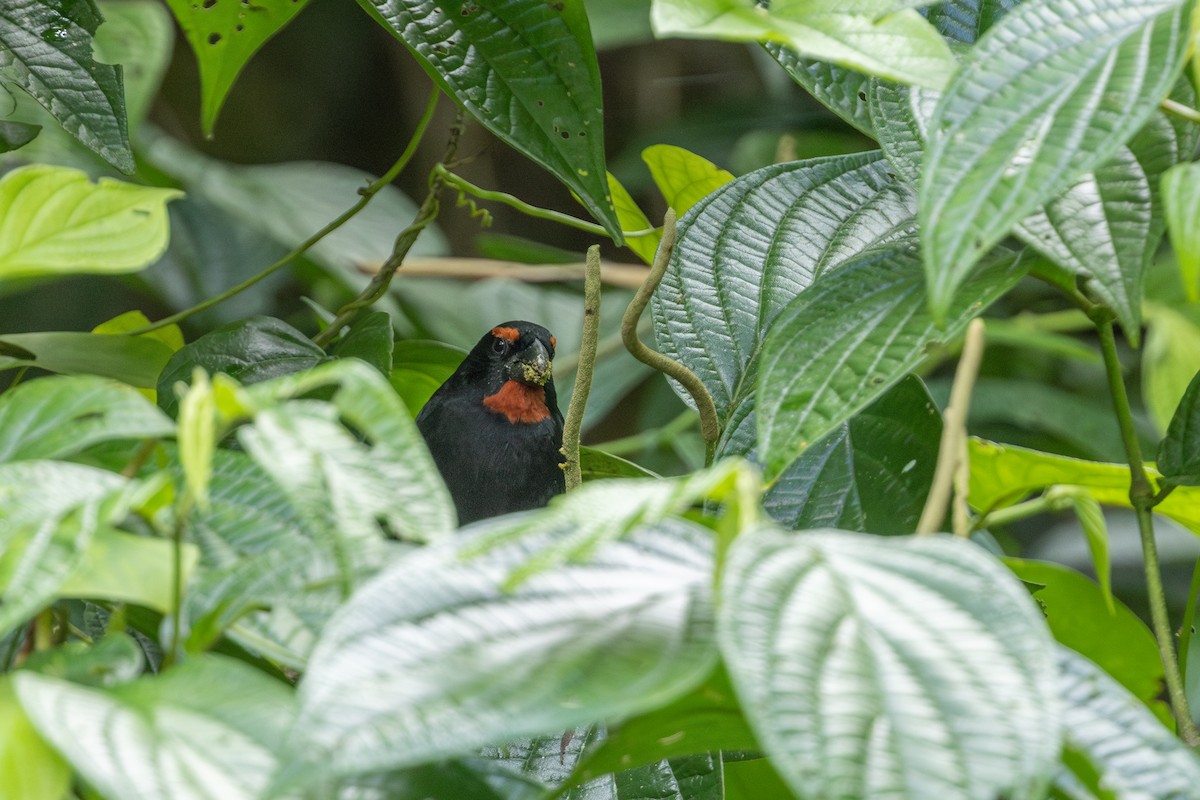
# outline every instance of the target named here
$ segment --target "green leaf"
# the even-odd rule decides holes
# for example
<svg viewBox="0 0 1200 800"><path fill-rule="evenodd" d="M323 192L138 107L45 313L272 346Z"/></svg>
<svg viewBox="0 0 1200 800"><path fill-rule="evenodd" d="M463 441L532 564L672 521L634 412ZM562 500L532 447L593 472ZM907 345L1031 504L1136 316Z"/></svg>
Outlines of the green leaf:
<svg viewBox="0 0 1200 800"><path fill-rule="evenodd" d="M619 223L624 231L648 230L654 227L626 189L613 175L608 173L608 184L614 207ZM662 235L657 233L625 238L625 245L647 264L651 264Z"/></svg>
<svg viewBox="0 0 1200 800"><path fill-rule="evenodd" d="M0 153L9 152L19 149L33 140L41 130L41 126L27 123L4 120L0 120Z"/></svg>
<svg viewBox="0 0 1200 800"><path fill-rule="evenodd" d="M10 677L4 676L0 681L0 796L11 798L37 798L41 800L61 800L67 796L71 785L71 770L61 756L41 738L16 700Z"/></svg>
<svg viewBox="0 0 1200 800"><path fill-rule="evenodd" d="M217 116L232 86L251 57L289 22L307 4L307 0L294 0L256 5L247 0L206 0L202 3L189 0L167 0L167 4L177 20L196 56L199 67L201 90L201 127L205 136L211 138Z"/></svg>
<svg viewBox="0 0 1200 800"><path fill-rule="evenodd" d="M654 145L643 150L642 158L647 165L656 184L671 208L681 217L702 199L734 179L732 173L717 167L711 162L683 148L670 145Z"/></svg>
<svg viewBox="0 0 1200 800"><path fill-rule="evenodd" d="M762 45L766 50L793 79L816 99L853 127L872 138L876 136L867 103L866 91L871 81L868 76L856 71L821 60L805 58L785 45L775 42L767 42Z"/></svg>
<svg viewBox="0 0 1200 800"><path fill-rule="evenodd" d="M731 547L720 591L718 627L721 648L748 719L772 762L799 797L1029 798L1057 766L1061 721L1054 674L1052 643L1038 609L1021 584L984 551L967 542L947 538L895 539L828 530L797 535L766 528L740 536Z"/></svg>
<svg viewBox="0 0 1200 800"><path fill-rule="evenodd" d="M956 293L978 259L1009 233L1012 227L1083 174L1103 165L1149 119L1177 79L1186 49L1184 10L1179 0L1147 1L1131 6L1124 0L1093 0L1083 15L1074 0L1023 3L990 29L969 52L941 98L929 129L937 133L927 142L920 193L920 214L924 261L929 284L929 303L936 319L945 319Z"/></svg>
<svg viewBox="0 0 1200 800"><path fill-rule="evenodd" d="M294 733L296 746L317 769L340 774L386 769L469 752L480 746L525 735L545 734L604 718L611 719L656 708L694 687L715 664L711 599L711 536L707 530L679 520L641 528L628 538L608 543L586 562L536 574L512 591L504 590L510 574L548 545L553 535L546 512L522 515L525 536L510 544L464 560L486 531L421 550L395 564L358 592L327 626L300 685L301 710Z"/></svg>
<svg viewBox="0 0 1200 800"><path fill-rule="evenodd" d="M390 315L382 311L371 311L355 321L332 349L331 354L337 358L357 358L373 366L384 376L390 376L393 363L394 333Z"/></svg>
<svg viewBox="0 0 1200 800"><path fill-rule="evenodd" d="M441 384L452 375L464 358L466 350L437 342L421 340L404 340L394 343L393 368L390 375L391 384L412 414L416 415Z"/></svg>
<svg viewBox="0 0 1200 800"><path fill-rule="evenodd" d="M1147 305L1146 314L1148 323L1145 346L1142 358L1142 397L1150 417L1160 431L1165 433L1194 376L1200 369L1200 326L1189 317L1174 308L1155 303Z"/></svg>
<svg viewBox="0 0 1200 800"><path fill-rule="evenodd" d="M817 4L796 0L773 3L769 6L756 6L734 0L653 0L651 21L657 37L680 36L738 41L781 42L801 55L897 81L940 88L955 70L956 62L944 40L917 12L886 0L858 0L849 4Z"/></svg>
<svg viewBox="0 0 1200 800"><path fill-rule="evenodd" d="M1200 372L1196 373L1189 384L1169 424L1166 436L1161 442L1158 449L1157 466L1167 483L1174 485L1200 486Z"/></svg>
<svg viewBox="0 0 1200 800"><path fill-rule="evenodd" d="M462 0L359 0L361 6L404 44L435 82L496 136L552 173L579 197L584 206L620 245L623 238L608 188L604 151L603 107L599 69L582 0L548 3L543 0L510 0L504 3L479 4Z"/></svg>
<svg viewBox="0 0 1200 800"><path fill-rule="evenodd" d="M797 530L836 526L841 529L884 534L908 534L916 530L937 462L942 425L939 412L919 378L909 377L806 451L769 487L762 504L774 520L787 528Z"/></svg>
<svg viewBox="0 0 1200 800"><path fill-rule="evenodd" d="M259 316L228 324L208 333L174 353L163 368L157 380L158 403L167 413L175 415L179 402L174 389L177 382L190 383L194 369L198 367L210 375L225 374L246 385L309 369L328 359L324 351L296 329L281 320Z"/></svg>
<svg viewBox="0 0 1200 800"><path fill-rule="evenodd" d="M985 512L1017 502L1031 492L1058 485L1082 487L1101 504L1131 509L1129 497L1130 476L1128 465L1093 462L972 438L968 443L971 469L969 499L972 507ZM1200 488L1180 487L1152 509L1200 535ZM1150 465L1146 465L1146 471L1151 478L1157 480L1160 474Z"/></svg>
<svg viewBox="0 0 1200 800"><path fill-rule="evenodd" d="M863 408L918 365L931 345L951 340L963 331L968 323L1021 278L1030 263L1022 255L1000 252L958 294L941 329L921 300L925 290L915 247L903 243L878 251L820 279L781 314L768 332L758 373L757 431L759 456L772 480L814 443Z"/></svg>
<svg viewBox="0 0 1200 800"><path fill-rule="evenodd" d="M128 682L138 677L145 669L145 657L139 644L130 636L124 633L111 632L105 634L92 645L79 641L71 641L49 650L38 651L31 654L21 667L43 675L90 686L107 687Z"/></svg>
<svg viewBox="0 0 1200 800"><path fill-rule="evenodd" d="M0 81L23 89L56 117L66 131L123 173L132 173L135 167L128 136L121 70L119 66L98 63L93 59L92 36L103 19L93 0L80 0L68 3L51 3L38 0L8 0L0 14Z"/></svg>
<svg viewBox="0 0 1200 800"><path fill-rule="evenodd" d="M1100 779L1095 782L1117 798L1147 797L1152 798L1193 797L1200 782L1200 760L1166 727L1151 715L1141 703L1087 659L1061 646L1057 656L1058 690L1064 709L1065 747L1088 758ZM1097 795L1080 792L1081 776L1064 766L1054 780L1056 787L1070 797L1091 798Z"/></svg>
<svg viewBox="0 0 1200 800"><path fill-rule="evenodd" d="M175 543L169 540L144 537L100 527L94 534L88 546L83 567L71 574L58 590L58 596L106 600L138 605L166 614L175 608ZM178 562L182 584L187 585L199 561L200 551L195 544L184 542L179 545L181 552Z"/></svg>
<svg viewBox="0 0 1200 800"><path fill-rule="evenodd" d="M1153 635L1145 623L1120 601L1109 607L1103 588L1094 581L1067 567L1049 562L1007 558L1004 562L1021 580L1042 586L1034 596L1042 608L1051 631L1058 642L1089 658L1159 716L1170 720L1170 708L1163 702L1163 667Z"/></svg>
<svg viewBox="0 0 1200 800"><path fill-rule="evenodd" d="M890 165L876 152L774 165L745 175L705 198L679 224L675 249L652 307L658 348L696 373L714 398L723 422L741 406L743 415L753 406L754 374L764 337L784 307L823 274L836 269L874 245L893 239L910 226L915 209L910 191L892 179Z"/></svg>
<svg viewBox="0 0 1200 800"><path fill-rule="evenodd" d="M119 475L85 466L51 461L25 461L0 465L0 632L5 632L31 616L54 599L67 579L83 563L91 541L98 528L108 524L121 507L120 495L127 482Z"/></svg>
<svg viewBox="0 0 1200 800"><path fill-rule="evenodd" d="M172 436L174 427L170 420L133 388L110 380L84 376L78 377L48 377L21 384L0 396L0 463L36 459L61 459L78 453L99 442L128 439L144 439Z"/></svg>
<svg viewBox="0 0 1200 800"><path fill-rule="evenodd" d="M655 478L659 476L635 463L623 458L592 447L580 446L580 464L584 480L597 480L613 478Z"/></svg>
<svg viewBox="0 0 1200 800"><path fill-rule="evenodd" d="M160 372L171 357L171 350L153 338L109 335L77 332L42 332L21 334L7 334L0 336L0 370L29 366L70 375L93 375L115 379L135 387L154 388Z"/></svg>
<svg viewBox="0 0 1200 800"><path fill-rule="evenodd" d="M944 2L935 3L922 10L926 17L943 36L952 41L968 45L972 45L1007 12L1019 5L1020 0L944 0Z"/></svg>
<svg viewBox="0 0 1200 800"><path fill-rule="evenodd" d="M1165 172L1162 178L1161 191L1171 241L1188 301L1194 303L1200 302L1200 163L1183 163L1175 166Z"/></svg>
<svg viewBox="0 0 1200 800"><path fill-rule="evenodd" d="M161 674L109 689L90 688L29 672L18 673L12 678L18 700L39 732L65 756L73 768L105 797L156 800L253 800L261 796L276 768L283 737L293 714L293 697L287 686L240 662L212 655L199 655Z"/></svg>
<svg viewBox="0 0 1200 800"><path fill-rule="evenodd" d="M1112 611L1114 607L1114 598L1111 585L1111 567L1109 551L1109 535L1103 511L1098 501L1085 492L1070 491L1073 508L1087 542L1094 569L1108 609Z"/></svg>
<svg viewBox="0 0 1200 800"><path fill-rule="evenodd" d="M95 185L79 170L43 165L32 165L11 171L0 180L0 280L22 277L86 273L116 274L137 271L153 263L166 248L169 234L165 203L183 194L177 190L138 186L102 177Z"/></svg>
<svg viewBox="0 0 1200 800"><path fill-rule="evenodd" d="M121 65L127 115L128 129L136 140L139 129L157 94L164 74L170 62L175 40L175 29L169 12L157 0L100 0L100 6L106 21L95 36L94 49L98 61Z"/></svg>

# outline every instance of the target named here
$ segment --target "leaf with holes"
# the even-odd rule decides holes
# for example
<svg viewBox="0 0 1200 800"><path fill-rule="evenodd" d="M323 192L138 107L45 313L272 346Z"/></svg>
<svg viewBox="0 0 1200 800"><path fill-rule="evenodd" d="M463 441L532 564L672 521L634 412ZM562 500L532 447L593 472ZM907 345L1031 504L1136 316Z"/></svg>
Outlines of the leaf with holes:
<svg viewBox="0 0 1200 800"><path fill-rule="evenodd" d="M139 270L154 262L167 246L169 234L166 203L183 194L177 190L132 185L104 177L93 184L82 171L45 165L30 165L10 172L0 179L0 280L8 278L85 273L123 273Z"/></svg>
<svg viewBox="0 0 1200 800"><path fill-rule="evenodd" d="M436 83L495 135L554 174L579 197L584 206L620 245L622 234L608 188L604 151L603 107L599 70L583 1L510 0L503 3L477 3L470 0L358 0L361 6L404 44Z"/></svg>
<svg viewBox="0 0 1200 800"><path fill-rule="evenodd" d="M199 66L201 89L201 125L204 135L211 137L217 116L233 84L252 56L297 15L309 0L261 3L250 0L167 0L167 4L177 20L194 52Z"/></svg>
<svg viewBox="0 0 1200 800"><path fill-rule="evenodd" d="M676 245L661 285L654 295L653 312L658 348L696 373L713 396L723 422L753 407L753 373L765 335L783 308L822 274L836 269L869 248L895 238L911 227L915 209L912 192L894 179L890 165L876 152L788 163L760 169L731 182L698 203L679 224ZM747 452L724 445L724 452Z"/></svg>
<svg viewBox="0 0 1200 800"><path fill-rule="evenodd" d="M1186 48L1185 7L1176 0L1130 4L1123 0L1088 0L1084 14L1075 0L1050 0L1019 5L991 28L969 52L942 96L929 129L935 132L926 145L920 193L920 214L924 260L929 286L929 303L936 319L944 321L958 287L966 280L977 260L1010 232L1014 225L1081 176L1105 163L1142 127L1174 84L1182 66Z"/></svg>
<svg viewBox="0 0 1200 800"><path fill-rule="evenodd" d="M921 363L929 346L955 338L989 305L1014 285L1028 269L1030 261L1022 255L998 251L958 294L941 329L922 301L925 288L914 243L910 240L863 257L821 279L789 305L768 331L757 374L757 407L758 452L769 480L776 477L811 445L860 410Z"/></svg>
<svg viewBox="0 0 1200 800"><path fill-rule="evenodd" d="M0 83L20 87L56 117L66 131L123 173L133 173L135 166L128 135L121 67L96 62L93 57L93 36L103 19L93 0L80 0L68 3L51 3L40 0L7 0L0 12Z"/></svg>
<svg viewBox="0 0 1200 800"><path fill-rule="evenodd" d="M653 0L650 16L656 35L784 43L801 55L894 80L940 88L953 72L957 64L945 40L914 10L889 0L858 0L851 4L837 4L796 2L757 6L737 0Z"/></svg>
<svg viewBox="0 0 1200 800"><path fill-rule="evenodd" d="M969 542L947 538L895 539L830 530L798 534L765 528L741 535L731 546L718 605L718 639L744 710L761 745L798 797L874 797L968 799L987 797L1031 798L1058 765L1061 719L1056 690L1052 642L1040 612L1021 584L988 554Z"/></svg>

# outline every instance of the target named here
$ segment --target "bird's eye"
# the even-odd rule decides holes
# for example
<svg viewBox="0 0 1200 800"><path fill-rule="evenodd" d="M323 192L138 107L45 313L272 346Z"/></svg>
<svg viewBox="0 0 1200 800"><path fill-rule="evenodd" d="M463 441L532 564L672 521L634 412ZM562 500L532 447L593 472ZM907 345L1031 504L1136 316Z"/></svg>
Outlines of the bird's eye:
<svg viewBox="0 0 1200 800"><path fill-rule="evenodd" d="M496 338L493 342L492 348L495 353L503 355L508 351L509 346L508 342L502 339Z"/></svg>

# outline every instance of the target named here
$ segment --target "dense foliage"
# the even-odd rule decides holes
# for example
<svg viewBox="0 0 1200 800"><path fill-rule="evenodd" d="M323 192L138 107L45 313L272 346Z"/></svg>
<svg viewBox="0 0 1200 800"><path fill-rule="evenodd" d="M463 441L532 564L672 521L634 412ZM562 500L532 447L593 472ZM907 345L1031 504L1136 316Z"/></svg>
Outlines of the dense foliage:
<svg viewBox="0 0 1200 800"><path fill-rule="evenodd" d="M410 144L379 180L328 162L239 165L203 154L149 121L178 24L198 63L200 127L210 134L243 66L307 4L231 0L9 0L0 16L0 79L15 98L0 123L0 295L53 297L68 275L138 276L153 301L89 330L0 331L0 484L0 796L7 798L436 798L621 800L747 798L1200 798L1200 738L1187 701L1200 697L1200 670L1187 670L1200 578L1184 593L1164 581L1156 534L1200 531L1200 121L1190 64L1194 3L1189 0L773 0L653 0L652 4L530 0L360 0L337 13L370 15L433 81ZM643 335L665 356L686 409L675 421L649 410L632 439L574 453L586 481L543 509L462 527L412 418L463 353L419 336L423 314L476 336L499 320L522 316L556 326L560 394L571 395L570 375L594 374L587 423L669 383L618 347ZM798 159L785 138L773 163L736 176L680 146L651 145L642 156L671 213L660 229L606 165L604 100L594 35L616 6L643 8L658 36L745 42L879 149ZM547 227L568 225L654 266L604 268L598 358L580 357L584 297L573 289L490 281L482 288L389 286L416 258L445 253L443 200L454 196L475 220L508 205ZM485 189L464 178L463 125L479 125L563 184L592 220L531 205L518 186ZM1069 515L1093 576L1024 551L1050 514ZM292 269L307 282L306 312L280 319L247 298ZM1114 591L1113 564L1138 539L1145 568L1134 591ZM555 260L554 248L508 241L508 259ZM647 316L620 314L641 282L654 294ZM427 172L413 157L423 139L446 143ZM415 171L422 197L407 199L392 182ZM978 371L983 340L999 350L1000 365ZM460 116L439 122L438 98Z"/></svg>

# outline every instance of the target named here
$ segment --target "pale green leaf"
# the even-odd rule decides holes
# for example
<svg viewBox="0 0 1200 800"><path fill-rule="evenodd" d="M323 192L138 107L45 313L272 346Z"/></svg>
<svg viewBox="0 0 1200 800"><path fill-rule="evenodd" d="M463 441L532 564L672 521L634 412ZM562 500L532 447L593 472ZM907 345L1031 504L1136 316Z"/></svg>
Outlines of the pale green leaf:
<svg viewBox="0 0 1200 800"><path fill-rule="evenodd" d="M1171 241L1187 297L1193 303L1200 302L1200 163L1184 163L1171 168L1162 177L1161 190Z"/></svg>
<svg viewBox="0 0 1200 800"><path fill-rule="evenodd" d="M110 64L119 64L123 81L128 128L136 141L139 129L158 93L163 76L170 62L175 40L175 29L169 13L158 0L101 0L99 4L106 21L96 33L94 50L97 60Z"/></svg>
<svg viewBox="0 0 1200 800"><path fill-rule="evenodd" d="M95 532L89 544L81 567L71 574L58 589L58 596L92 599L135 604L166 614L175 608L175 585L176 543L170 540L140 536L102 527ZM191 542L182 542L179 562L181 583L186 586L194 573L200 554L199 548Z"/></svg>
<svg viewBox="0 0 1200 800"><path fill-rule="evenodd" d="M613 175L608 173L608 184L618 221L624 231L646 230L653 228L652 224L625 188ZM661 236L657 232L634 237L626 237L625 244L647 264L651 264Z"/></svg>
<svg viewBox="0 0 1200 800"><path fill-rule="evenodd" d="M22 277L82 273L122 273L136 271L149 265L166 249L169 235L166 202L183 194L176 190L139 186L104 178L94 185L82 171L44 165L32 165L12 171L0 179L0 279Z"/></svg>
<svg viewBox="0 0 1200 800"><path fill-rule="evenodd" d="M731 547L720 591L718 626L721 648L744 710L764 750L798 797L991 798L1032 798L1057 767L1062 710L1056 696L1053 645L1042 616L1020 582L975 544L947 538L883 538L833 530L792 534L767 527L739 537Z"/></svg>
<svg viewBox="0 0 1200 800"><path fill-rule="evenodd" d="M929 129L935 133L927 143L920 192L920 214L924 261L928 278L930 306L939 320L945 317L953 297L978 260L1026 216L1071 185L1079 176L1100 166L1142 127L1174 84L1183 62L1187 39L1182 34L1185 10L1178 0L1130 4L1124 0L1094 0L1083 14L1075 0L1047 0L1024 3L1003 17L969 52L942 96Z"/></svg>
<svg viewBox="0 0 1200 800"><path fill-rule="evenodd" d="M734 179L731 173L718 167L711 162L683 148L671 145L654 145L642 151L642 158L649 168L653 179L670 207L681 217L702 199Z"/></svg>
<svg viewBox="0 0 1200 800"><path fill-rule="evenodd" d="M1174 308L1158 304L1146 304L1147 328L1145 347L1142 358L1142 397L1150 417L1160 432L1165 434L1190 382L1200 369L1200 326L1189 317Z"/></svg>
<svg viewBox="0 0 1200 800"><path fill-rule="evenodd" d="M29 366L69 375L94 375L114 379L138 388L153 388L161 371L172 355L172 351L159 341L149 337L117 336L69 331L0 335L0 370Z"/></svg>
<svg viewBox="0 0 1200 800"><path fill-rule="evenodd" d="M888 0L858 0L852 3L814 3L803 0L777 0L768 6L729 0L653 0L651 21L657 37L680 36L738 41L779 42L793 48L798 54L893 80L941 88L957 66L946 41L915 10L902 8Z"/></svg>
<svg viewBox="0 0 1200 800"><path fill-rule="evenodd" d="M17 800L60 800L66 797L71 784L71 770L61 756L40 737L17 702L9 677L0 678L0 796Z"/></svg>
<svg viewBox="0 0 1200 800"><path fill-rule="evenodd" d="M253 55L301 11L309 0L292 0L254 4L244 0L205 0L199 3L188 0L167 0L167 4L177 20L195 54L199 67L201 90L201 127L204 134L211 138L217 116L234 82Z"/></svg>

